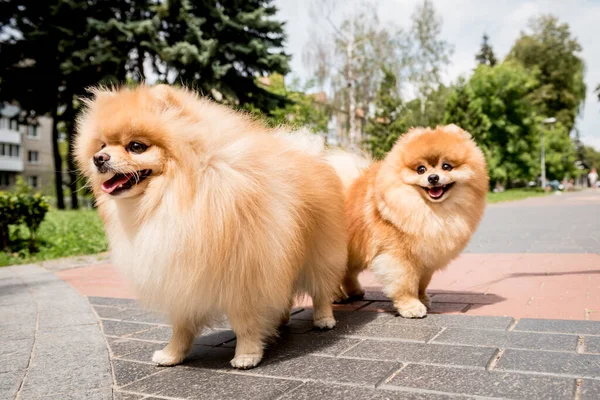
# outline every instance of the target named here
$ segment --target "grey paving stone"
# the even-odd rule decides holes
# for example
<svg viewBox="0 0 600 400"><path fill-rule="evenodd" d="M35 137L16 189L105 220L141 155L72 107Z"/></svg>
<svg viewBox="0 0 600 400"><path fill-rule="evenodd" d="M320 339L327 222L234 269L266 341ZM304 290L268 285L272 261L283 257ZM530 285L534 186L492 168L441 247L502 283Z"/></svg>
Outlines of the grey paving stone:
<svg viewBox="0 0 600 400"><path fill-rule="evenodd" d="M2 340L20 340L28 338L33 339L35 331L35 319L31 320L28 320L18 324L4 325L0 327L0 332Z"/></svg>
<svg viewBox="0 0 600 400"><path fill-rule="evenodd" d="M165 325L169 325L166 317L154 313L144 312L137 313L138 309L126 309L129 310L119 315L119 318L125 321L139 322Z"/></svg>
<svg viewBox="0 0 600 400"><path fill-rule="evenodd" d="M108 343L111 351L114 357L120 357L136 352L144 350L152 351L148 349L164 346L164 344L157 344L139 340L134 340L119 338L107 338Z"/></svg>
<svg viewBox="0 0 600 400"><path fill-rule="evenodd" d="M121 318L116 318L116 316L128 309L126 308L121 307L103 306L97 306L97 305L93 307L95 312L100 318L119 319Z"/></svg>
<svg viewBox="0 0 600 400"><path fill-rule="evenodd" d="M495 368L501 370L548 373L557 374L579 378L600 378L600 355L568 353L554 352L540 352L525 350L517 350L507 349Z"/></svg>
<svg viewBox="0 0 600 400"><path fill-rule="evenodd" d="M116 383L117 386L124 386L131 383L161 371L160 367L142 363L119 360L114 360L112 364Z"/></svg>
<svg viewBox="0 0 600 400"><path fill-rule="evenodd" d="M293 319L281 329L283 329L291 333L298 334L306 333L311 331L316 328L314 328L312 319L310 320L299 320Z"/></svg>
<svg viewBox="0 0 600 400"><path fill-rule="evenodd" d="M194 344L212 346L217 346L232 340L235 339L235 334L229 330L207 330L195 338ZM131 337L137 339L167 342L170 340L172 333L171 327L165 327L161 326L159 327L155 327L149 330L132 335Z"/></svg>
<svg viewBox="0 0 600 400"><path fill-rule="evenodd" d="M575 335L549 334L507 331L497 331L466 329L448 328L433 340L434 343L441 343L458 344L472 346L485 346L507 348L541 350L566 351L574 352L579 338Z"/></svg>
<svg viewBox="0 0 600 400"><path fill-rule="evenodd" d="M316 399L339 400L363 400L367 399L374 400L448 400L456 398L456 396L427 393L420 393L392 390L361 388L343 385L325 384L309 382L285 394L280 398L283 400L312 400Z"/></svg>
<svg viewBox="0 0 600 400"><path fill-rule="evenodd" d="M150 394L160 396L191 399L247 399L251 400L260 399L277 399L284 393L298 386L301 383L288 380L234 374L218 373L200 369L186 368L166 368L165 371L134 383L123 388L125 390Z"/></svg>
<svg viewBox="0 0 600 400"><path fill-rule="evenodd" d="M193 347L187 356L182 366L198 369L198 368L203 369L224 370L231 373L233 370L230 364L230 360L234 357L234 348L222 347L194 346Z"/></svg>
<svg viewBox="0 0 600 400"><path fill-rule="evenodd" d="M575 391L575 380L567 378L549 377L492 371L483 371L460 368L454 368L426 365L410 364L381 388L392 388L396 386L410 388L429 390L448 393L508 399L572 399Z"/></svg>
<svg viewBox="0 0 600 400"><path fill-rule="evenodd" d="M68 392L59 393L60 397L57 397L57 394L50 394L38 397L26 398L29 400L54 400L58 398L61 400L79 400L83 399L88 400L114 400L113 393L110 388L87 391L80 391L75 388Z"/></svg>
<svg viewBox="0 0 600 400"><path fill-rule="evenodd" d="M600 399L600 381L596 380L584 379L581 386L580 395L580 400L595 400Z"/></svg>
<svg viewBox="0 0 600 400"><path fill-rule="evenodd" d="M452 365L459 365L471 367L477 367L483 369L495 354L497 348L490 348L463 346L458 346L435 344L405 343L369 340L368 339L344 353L340 357L354 357L358 358L371 359L417 363Z"/></svg>
<svg viewBox="0 0 600 400"><path fill-rule="evenodd" d="M25 370L11 370L4 372L0 372L0 399L14 399L17 392L25 374Z"/></svg>
<svg viewBox="0 0 600 400"><path fill-rule="evenodd" d="M399 324L376 324L354 325L344 325L342 324L333 330L316 334L340 335L370 338L383 338L397 340L425 342L431 339L441 331L440 327L416 326L410 326Z"/></svg>
<svg viewBox="0 0 600 400"><path fill-rule="evenodd" d="M587 336L585 337L584 338L584 351L587 353L593 353L600 354L600 337Z"/></svg>
<svg viewBox="0 0 600 400"><path fill-rule="evenodd" d="M2 339L2 330L0 329L0 354L0 372L6 372L14 370L23 370L26 368L30 358L33 344L33 337L27 337L23 339L12 339L6 340Z"/></svg>
<svg viewBox="0 0 600 400"><path fill-rule="evenodd" d="M32 359L23 388L23 398L32 398L53 395L57 398L74 391L87 392L111 387L112 379L106 346L97 325L84 325L64 328L48 332L38 332L34 349L35 355ZM77 382L76 387L72 386Z"/></svg>
<svg viewBox="0 0 600 400"><path fill-rule="evenodd" d="M290 354L294 353L336 356L340 354L355 345L361 342L362 339L355 339L324 335L303 335L283 334L273 343L269 343L267 347L267 354L274 353L286 353Z"/></svg>
<svg viewBox="0 0 600 400"><path fill-rule="evenodd" d="M135 323L131 322L116 321L110 320L102 320L102 326L104 334L110 336L127 336L137 332L139 332L156 328L155 325Z"/></svg>
<svg viewBox="0 0 600 400"><path fill-rule="evenodd" d="M513 330L518 331L550 332L561 333L586 334L595 335L600 335L600 321L584 321L562 320L532 319L526 318L520 320Z"/></svg>
<svg viewBox="0 0 600 400"><path fill-rule="evenodd" d="M150 399L150 397L146 397L141 395L136 394L117 391L116 390L113 394L114 400L141 400L142 398L146 399Z"/></svg>
<svg viewBox="0 0 600 400"><path fill-rule="evenodd" d="M479 329L500 330L506 330L515 320L510 317L486 316L453 315L441 314L428 314L425 318L419 319L410 319L398 317L385 323L390 323L419 326L434 326L452 328Z"/></svg>
<svg viewBox="0 0 600 400"><path fill-rule="evenodd" d="M129 360L151 363L152 356L155 351L160 350L164 348L166 344L164 343L143 342L139 342L144 344L140 346L139 350L127 353L118 358Z"/></svg>
<svg viewBox="0 0 600 400"><path fill-rule="evenodd" d="M336 319L338 327L348 325L362 325L370 323L383 323L391 321L396 317L391 313L366 312L341 311L337 310L333 312ZM292 320L298 320L313 321L313 309L306 309L301 312L292 316Z"/></svg>
<svg viewBox="0 0 600 400"><path fill-rule="evenodd" d="M113 306L119 306L133 308L137 308L137 303L135 300L131 299L108 298L102 297L95 297L88 297L89 302L94 305Z"/></svg>
<svg viewBox="0 0 600 400"><path fill-rule="evenodd" d="M296 355L286 355L281 357L266 357L258 367L243 373L250 373L254 375L263 375L302 380L314 380L322 382L341 383L350 383L363 386L373 386L399 368L401 364L394 362L335 358L309 355L304 356Z"/></svg>

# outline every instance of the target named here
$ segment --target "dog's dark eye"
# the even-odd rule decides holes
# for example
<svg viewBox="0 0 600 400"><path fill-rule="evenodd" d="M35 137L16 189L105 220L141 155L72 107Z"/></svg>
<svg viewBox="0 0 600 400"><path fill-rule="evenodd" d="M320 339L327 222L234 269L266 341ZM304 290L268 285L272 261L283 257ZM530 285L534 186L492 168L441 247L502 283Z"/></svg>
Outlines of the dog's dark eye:
<svg viewBox="0 0 600 400"><path fill-rule="evenodd" d="M127 150L132 153L139 154L143 153L146 150L148 146L142 143L133 141L135 142L132 142L128 145Z"/></svg>
<svg viewBox="0 0 600 400"><path fill-rule="evenodd" d="M419 166L417 169L418 174L422 175L423 174L426 172L426 168L423 166Z"/></svg>
<svg viewBox="0 0 600 400"><path fill-rule="evenodd" d="M445 163L442 165L442 169L446 171L449 171L453 169L453 168L450 164L446 163Z"/></svg>

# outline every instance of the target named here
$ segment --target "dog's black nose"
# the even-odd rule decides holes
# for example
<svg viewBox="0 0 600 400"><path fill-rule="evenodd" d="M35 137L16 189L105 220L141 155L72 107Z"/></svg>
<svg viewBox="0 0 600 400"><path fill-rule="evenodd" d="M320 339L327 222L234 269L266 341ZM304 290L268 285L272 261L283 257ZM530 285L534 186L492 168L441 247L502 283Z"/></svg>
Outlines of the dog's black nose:
<svg viewBox="0 0 600 400"><path fill-rule="evenodd" d="M438 183L439 179L439 176L436 174L432 174L428 176L428 179L429 183L434 184Z"/></svg>
<svg viewBox="0 0 600 400"><path fill-rule="evenodd" d="M94 155L93 160L94 164L98 167L100 168L102 166L108 161L110 160L110 156L106 153L98 153Z"/></svg>

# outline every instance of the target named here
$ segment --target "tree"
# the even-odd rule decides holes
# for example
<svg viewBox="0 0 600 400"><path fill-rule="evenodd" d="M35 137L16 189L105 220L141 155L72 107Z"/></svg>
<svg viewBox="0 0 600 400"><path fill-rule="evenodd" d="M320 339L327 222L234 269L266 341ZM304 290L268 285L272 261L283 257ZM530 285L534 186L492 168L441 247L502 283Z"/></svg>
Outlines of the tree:
<svg viewBox="0 0 600 400"><path fill-rule="evenodd" d="M272 0L205 0L201 1L181 0L171 0L160 3L158 7L161 29L161 44L160 57L164 64L165 69L160 72L160 63L154 64L162 78L171 82L180 82L220 101L236 106L241 106L250 103L255 107L265 112L286 104L286 99L257 85L255 78L273 73L286 74L289 70L288 62L290 57L282 49L285 36L283 23L272 18L277 12Z"/></svg>
<svg viewBox="0 0 600 400"><path fill-rule="evenodd" d="M492 47L488 44L489 36L484 33L481 47L480 51L476 54L475 58L479 65L487 65L492 67L497 64L497 60L493 51Z"/></svg>
<svg viewBox="0 0 600 400"><path fill-rule="evenodd" d="M486 156L492 185L502 181L509 186L516 180L529 180L539 172L539 134L537 130L540 122L530 98L538 84L535 76L519 64L514 62L506 62L493 67L480 64L468 82L460 81L449 96L445 116L445 123L455 123L470 132L481 148Z"/></svg>
<svg viewBox="0 0 600 400"><path fill-rule="evenodd" d="M339 25L333 21L331 14L334 4L330 2L316 3L322 17L315 15L315 20L320 18L324 21L317 25L320 29L324 26L329 27L330 31L326 36L322 31L313 33L313 37L320 38L307 44L304 60L306 65L313 70L318 84L323 90L328 85L333 99L333 107L343 111L348 125L348 138L342 138L342 143L352 148L359 146L362 142L360 127L358 121L359 109L364 113L368 111L372 103L382 76L380 67L387 65L398 67L401 62L398 49L403 37L402 31L398 30L391 34L392 28L382 26L373 7L364 3L347 16Z"/></svg>
<svg viewBox="0 0 600 400"><path fill-rule="evenodd" d="M583 161L585 165L588 169L594 168L600 168L600 151L596 150L593 146L583 146L583 150L584 154Z"/></svg>
<svg viewBox="0 0 600 400"><path fill-rule="evenodd" d="M566 129L568 135L575 127L575 119L581 110L586 94L586 86L583 78L584 72L584 64L580 55L582 48L578 41L572 35L568 24L559 22L557 18L551 15L543 15L532 20L529 25L529 32L523 32L512 48L506 59L518 61L528 69L537 71L538 86L533 97L534 102L539 108L540 113L548 117L555 117Z"/></svg>
<svg viewBox="0 0 600 400"><path fill-rule="evenodd" d="M383 79L378 90L375 101L375 116L369 120L365 130L367 134L366 141L369 150L375 159L382 159L393 146L399 136L406 132L410 126L407 122L406 113L403 112L403 102L398 94L396 77L390 69L383 68Z"/></svg>
<svg viewBox="0 0 600 400"><path fill-rule="evenodd" d="M62 89L65 83L61 67L67 52L72 50L70 45L74 30L81 34L86 23L86 18L83 7L76 4L58 0L39 2L32 0L6 1L0 3L0 31L2 35L0 46L0 68L2 75L0 82L0 100L10 102L16 101L27 114L27 119L35 119L38 115L50 114L53 122L52 135L55 181L55 192L58 208L64 208L62 172L63 168L58 146L58 120L61 110Z"/></svg>
<svg viewBox="0 0 600 400"><path fill-rule="evenodd" d="M269 77L270 83L267 88L270 92L286 97L290 102L288 105L271 110L269 114L270 123L273 125L289 125L295 128L300 128L304 127L309 129L316 133L322 133L327 131L328 113L328 108L326 104L315 95L305 93L313 88L311 81L302 86L298 79L292 81L289 87L285 84L284 77L279 74L274 74Z"/></svg>
<svg viewBox="0 0 600 400"><path fill-rule="evenodd" d="M600 101L600 84L596 87L595 92L598 96L598 100Z"/></svg>
<svg viewBox="0 0 600 400"><path fill-rule="evenodd" d="M418 125L427 126L427 118L426 114L428 101L441 84L441 74L445 66L449 64L453 48L447 41L440 39L442 24L442 17L438 15L431 0L423 0L422 4L418 5L411 17L412 25L409 35L409 81L415 89L420 108L418 120Z"/></svg>

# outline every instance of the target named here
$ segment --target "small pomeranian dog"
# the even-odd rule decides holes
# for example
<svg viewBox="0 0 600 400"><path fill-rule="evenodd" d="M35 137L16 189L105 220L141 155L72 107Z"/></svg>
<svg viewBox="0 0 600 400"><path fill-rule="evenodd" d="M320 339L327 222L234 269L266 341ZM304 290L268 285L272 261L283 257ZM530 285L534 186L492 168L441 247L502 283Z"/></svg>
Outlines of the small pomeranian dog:
<svg viewBox="0 0 600 400"><path fill-rule="evenodd" d="M484 212L489 181L484 156L468 133L454 124L433 129L413 129L399 139L385 159L366 167L353 155L331 154L329 159L347 187L346 210L349 224L348 267L342 286L347 297L361 297L365 294L357 279L361 271L369 267L383 284L385 293L392 299L400 315L407 318L417 318L425 316L430 305L426 290L435 271L442 269L464 249L478 225Z"/></svg>
<svg viewBox="0 0 600 400"><path fill-rule="evenodd" d="M325 158L323 142L311 134L273 132L248 117L182 89L161 85L110 90L96 89L79 119L75 151L77 162L92 188L110 241L113 262L133 284L142 303L167 314L172 324L173 334L168 346L152 355L158 365L175 365L183 361L197 333L225 314L238 338L232 367L252 368L262 360L265 338L275 334L281 322L287 322L295 294L309 294L313 299L315 327L324 329L336 326L331 304L345 272L347 259L347 230L345 222L343 186L337 174Z"/></svg>

